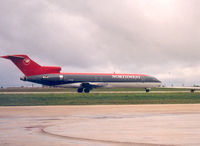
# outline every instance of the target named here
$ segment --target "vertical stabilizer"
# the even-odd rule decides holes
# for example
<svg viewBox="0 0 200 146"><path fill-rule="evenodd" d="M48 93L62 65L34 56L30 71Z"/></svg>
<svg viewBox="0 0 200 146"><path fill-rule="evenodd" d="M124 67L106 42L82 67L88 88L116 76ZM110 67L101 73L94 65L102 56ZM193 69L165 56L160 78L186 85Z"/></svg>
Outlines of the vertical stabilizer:
<svg viewBox="0 0 200 146"><path fill-rule="evenodd" d="M8 55L6 56L0 56L3 58L11 60L24 74L26 76L30 76L44 74L56 73L60 73L61 67L53 67L41 66L32 60L26 55Z"/></svg>

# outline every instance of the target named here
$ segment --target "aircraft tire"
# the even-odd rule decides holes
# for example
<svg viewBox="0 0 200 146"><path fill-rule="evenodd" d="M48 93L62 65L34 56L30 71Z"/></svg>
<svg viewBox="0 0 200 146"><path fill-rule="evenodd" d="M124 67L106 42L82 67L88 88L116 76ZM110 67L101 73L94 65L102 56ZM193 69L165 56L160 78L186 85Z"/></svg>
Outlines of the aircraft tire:
<svg viewBox="0 0 200 146"><path fill-rule="evenodd" d="M150 89L149 88L145 88L146 93L150 92Z"/></svg>
<svg viewBox="0 0 200 146"><path fill-rule="evenodd" d="M78 88L77 91L78 93L82 93L83 92L83 88Z"/></svg>
<svg viewBox="0 0 200 146"><path fill-rule="evenodd" d="M193 93L195 92L195 89L191 89L190 92Z"/></svg>
<svg viewBox="0 0 200 146"><path fill-rule="evenodd" d="M89 88L85 88L84 91L85 93L89 93L90 91L90 89Z"/></svg>

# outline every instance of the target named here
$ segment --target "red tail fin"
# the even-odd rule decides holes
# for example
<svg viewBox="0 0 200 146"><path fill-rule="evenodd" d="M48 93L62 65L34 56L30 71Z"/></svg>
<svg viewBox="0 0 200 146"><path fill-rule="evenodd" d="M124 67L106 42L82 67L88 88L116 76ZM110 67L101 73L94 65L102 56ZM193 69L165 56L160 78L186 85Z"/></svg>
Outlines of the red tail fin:
<svg viewBox="0 0 200 146"><path fill-rule="evenodd" d="M32 60L26 55L9 55L7 56L1 56L2 58L9 59L23 72L26 76L30 76L44 74L56 73L60 73L61 69L61 67L53 67L45 66L41 66Z"/></svg>

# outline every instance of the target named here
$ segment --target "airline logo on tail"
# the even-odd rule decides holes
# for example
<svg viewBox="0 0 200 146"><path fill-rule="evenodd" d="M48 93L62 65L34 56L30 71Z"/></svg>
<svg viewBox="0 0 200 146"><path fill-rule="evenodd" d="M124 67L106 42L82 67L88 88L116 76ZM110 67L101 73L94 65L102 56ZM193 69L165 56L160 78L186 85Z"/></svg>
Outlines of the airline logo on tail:
<svg viewBox="0 0 200 146"><path fill-rule="evenodd" d="M25 58L23 61L24 65L29 65L31 61L29 58Z"/></svg>

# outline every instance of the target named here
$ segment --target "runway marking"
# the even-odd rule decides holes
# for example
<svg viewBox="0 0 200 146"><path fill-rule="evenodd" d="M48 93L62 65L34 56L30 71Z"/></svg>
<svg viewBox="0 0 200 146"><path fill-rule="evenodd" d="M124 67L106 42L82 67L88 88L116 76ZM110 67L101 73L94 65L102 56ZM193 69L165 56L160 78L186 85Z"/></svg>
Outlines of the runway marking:
<svg viewBox="0 0 200 146"><path fill-rule="evenodd" d="M84 138L74 137L70 136L62 135L51 133L45 130L45 128L48 128L46 127L44 128L40 128L40 129L42 133L47 135L56 137L63 138L71 140L90 142L95 142L109 144L114 144L131 146L135 145L133 146L172 146L172 145L156 144L146 143L142 143L126 142L115 141L107 140L100 140L94 139Z"/></svg>
<svg viewBox="0 0 200 146"><path fill-rule="evenodd" d="M33 106L19 107L0 107L1 111L0 114L1 132L4 133L0 138L0 145L27 145L28 142L31 145L47 145L51 142L53 146L59 145L78 145L83 146L92 145L105 146L103 145L112 146L133 146L154 146L162 145L160 146L179 145L199 145L199 114L200 104L170 104L166 105L160 104L158 105L131 105L95 106L45 106L31 107ZM113 137L111 139L106 136L107 132L101 130L106 130L110 131L115 130ZM133 132L126 135L127 137L122 134L126 134L126 130L130 130ZM128 126L124 127L119 126L124 123ZM121 134L120 130L125 130L125 132ZM113 125L113 128L110 128L109 123ZM93 130L94 128L98 131L94 133ZM156 132L156 130L161 131L161 134ZM99 125L97 129L93 126ZM127 119L132 117L132 120ZM80 131L83 126L85 127ZM129 127L129 123L131 127Z"/></svg>

